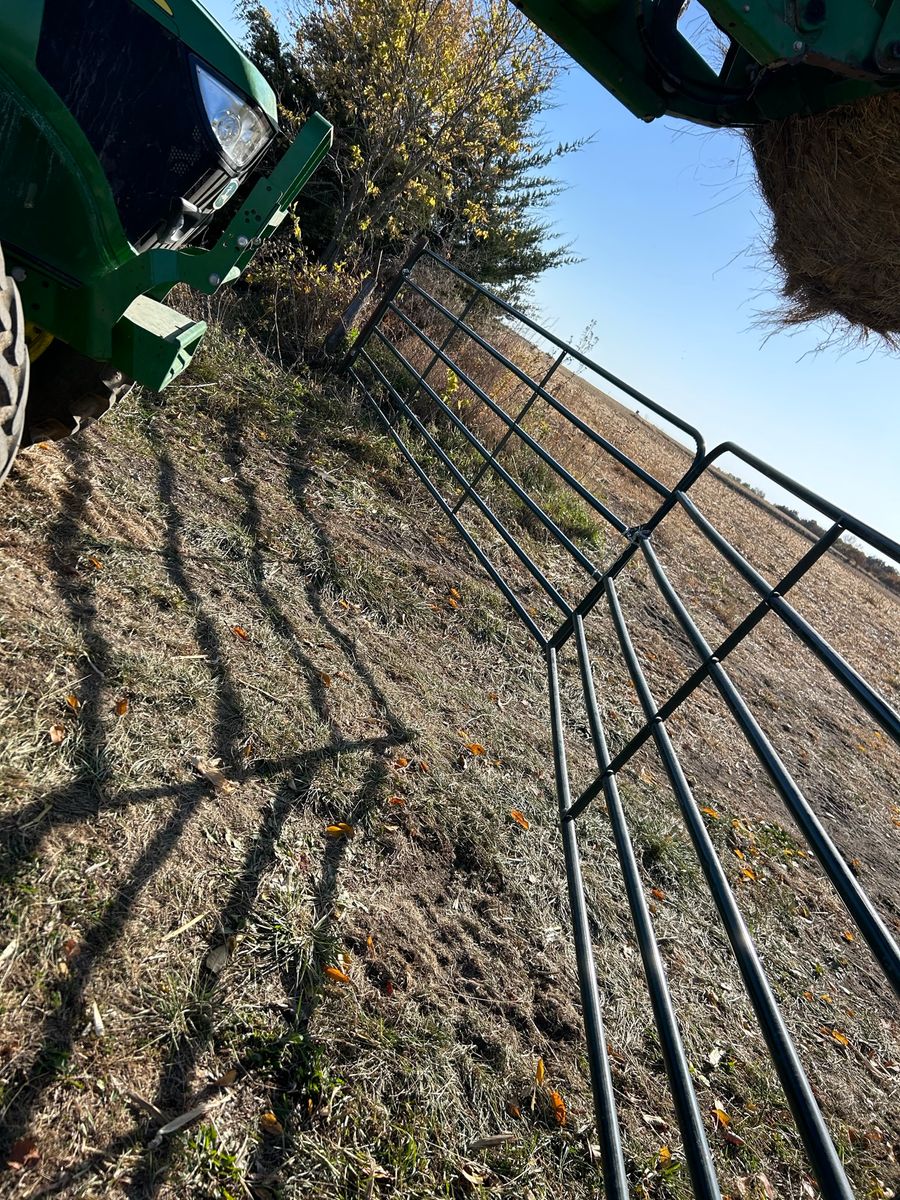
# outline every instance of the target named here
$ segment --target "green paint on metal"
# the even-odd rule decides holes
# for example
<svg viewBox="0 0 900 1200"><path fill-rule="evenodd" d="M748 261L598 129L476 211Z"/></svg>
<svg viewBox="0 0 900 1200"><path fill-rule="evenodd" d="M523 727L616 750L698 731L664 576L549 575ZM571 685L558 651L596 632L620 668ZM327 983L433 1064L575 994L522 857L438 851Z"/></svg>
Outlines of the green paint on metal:
<svg viewBox="0 0 900 1200"><path fill-rule="evenodd" d="M0 5L0 238L9 265L24 274L20 287L28 319L89 356L109 361L148 386L160 387L186 365L203 332L202 323L192 323L161 305L173 285L182 281L207 294L238 277L265 238L270 237L331 145L331 126L315 113L266 178L260 178L214 247L151 248L139 254L126 235L106 173L84 130L37 67L42 25L48 0L31 0L27 5ZM273 91L252 64L197 0L129 0L129 4L178 37L186 50L214 69L231 87L249 97L277 128L277 107ZM229 180L207 208L221 209L236 192L240 180Z"/></svg>
<svg viewBox="0 0 900 1200"><path fill-rule="evenodd" d="M795 0L701 0L713 21L733 45L721 69L707 62L678 29L681 4L673 0L513 0L520 8L634 113L647 121L667 114L710 125L748 125L797 113L812 113L900 85L900 10L885 0Z"/></svg>

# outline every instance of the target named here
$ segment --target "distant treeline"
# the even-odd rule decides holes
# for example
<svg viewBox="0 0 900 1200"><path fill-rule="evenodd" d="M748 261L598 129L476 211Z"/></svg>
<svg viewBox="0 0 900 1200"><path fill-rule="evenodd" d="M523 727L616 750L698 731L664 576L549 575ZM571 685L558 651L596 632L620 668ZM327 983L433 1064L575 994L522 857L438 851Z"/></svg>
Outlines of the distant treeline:
<svg viewBox="0 0 900 1200"><path fill-rule="evenodd" d="M900 594L900 574L894 566L873 555L867 553L860 545L842 538L833 546L834 552L859 569L873 576L892 591ZM808 530L818 539L827 531L813 519L801 517L798 512L785 505L778 504L774 506Z"/></svg>

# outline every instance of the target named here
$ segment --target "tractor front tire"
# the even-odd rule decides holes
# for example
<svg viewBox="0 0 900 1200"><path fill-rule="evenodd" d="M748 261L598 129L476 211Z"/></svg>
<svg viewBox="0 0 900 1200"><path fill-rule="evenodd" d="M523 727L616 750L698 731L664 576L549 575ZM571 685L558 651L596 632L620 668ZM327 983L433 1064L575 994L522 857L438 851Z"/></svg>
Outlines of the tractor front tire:
<svg viewBox="0 0 900 1200"><path fill-rule="evenodd" d="M25 336L25 323L20 296L15 281L6 274L3 256L0 248L0 483L5 479L22 443L29 383L29 359Z"/></svg>

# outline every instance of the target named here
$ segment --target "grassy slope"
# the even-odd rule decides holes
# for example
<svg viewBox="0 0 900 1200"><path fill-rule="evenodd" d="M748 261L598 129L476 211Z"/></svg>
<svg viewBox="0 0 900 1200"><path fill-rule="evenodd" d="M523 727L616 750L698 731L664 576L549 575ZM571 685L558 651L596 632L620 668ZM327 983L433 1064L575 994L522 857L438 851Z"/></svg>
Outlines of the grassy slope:
<svg viewBox="0 0 900 1200"><path fill-rule="evenodd" d="M31 450L0 498L2 566L4 900L1 1063L7 1140L33 1136L39 1157L26 1171L0 1174L0 1194L88 1196L424 1197L478 1193L537 1198L596 1195L588 1092L552 793L543 667L384 436L333 386L303 387L245 349L220 343L194 378L160 409L140 396L80 443ZM867 1197L895 1172L896 1026L864 949L840 938L846 923L788 829L755 797L752 821L739 824L749 765L735 759L736 786L714 780L728 737L712 717L698 719L713 834L735 878L743 845L761 882L741 892L839 1142ZM760 1170L780 1197L805 1194L798 1147L657 766L642 760L622 783L721 1173L732 1196L765 1196ZM661 1199L689 1195L658 1050L603 815L586 818L584 841L608 1031L636 1195ZM586 777L589 761L570 663L564 676L573 769ZM601 658L607 718L625 732L635 706ZM160 1122L209 1101L205 1119L152 1144ZM745 1145L735 1149L713 1132L716 1101L729 1111ZM504 1131L515 1136L499 1148L470 1151L472 1140ZM622 594L640 610L646 582L635 577ZM565 1098L568 1121L555 1121L548 1088ZM351 823L355 838L329 838L327 825ZM547 1085L532 1088L538 1056L546 1063ZM197 771L218 759L228 783ZM513 806L528 815L527 832L509 818ZM96 1003L104 1035L90 1028Z"/></svg>

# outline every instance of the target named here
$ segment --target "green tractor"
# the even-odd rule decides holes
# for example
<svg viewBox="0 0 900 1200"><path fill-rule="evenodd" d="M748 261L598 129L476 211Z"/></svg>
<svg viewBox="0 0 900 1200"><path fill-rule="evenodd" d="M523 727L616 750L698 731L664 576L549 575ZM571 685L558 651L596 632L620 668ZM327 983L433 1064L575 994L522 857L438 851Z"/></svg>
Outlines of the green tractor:
<svg viewBox="0 0 900 1200"><path fill-rule="evenodd" d="M174 285L181 282L208 295L238 278L264 240L271 236L332 144L329 123L314 113L291 143L279 132L275 94L248 59L197 0L31 0L0 5L0 365L0 481L5 477L21 445L69 435L100 415L134 381L161 390L188 365L207 327L163 303Z"/></svg>

